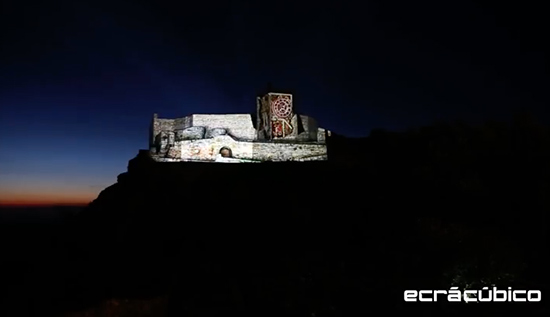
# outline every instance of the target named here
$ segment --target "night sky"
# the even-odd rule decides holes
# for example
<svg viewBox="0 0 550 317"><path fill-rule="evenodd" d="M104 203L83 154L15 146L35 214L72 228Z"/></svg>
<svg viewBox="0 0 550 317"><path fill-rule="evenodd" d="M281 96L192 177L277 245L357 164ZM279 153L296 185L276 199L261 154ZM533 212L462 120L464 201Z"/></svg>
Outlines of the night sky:
<svg viewBox="0 0 550 317"><path fill-rule="evenodd" d="M542 7L508 6L502 2L444 1L339 1L331 2L299 1L192 1L167 2L161 1L33 1L4 0L0 9L1 38L0 57L0 204L85 203L96 197L100 190L112 184L139 150L148 147L148 128L153 112L162 117L174 117L197 113L249 113L255 111L255 97L271 82L276 91L294 91L297 111L317 118L321 126L351 137L367 136L374 127L396 130L423 125L441 119L483 120L487 118L508 119L516 111L530 111L547 123L543 106L548 104L549 70L545 47L548 37L544 30L549 26Z"/></svg>

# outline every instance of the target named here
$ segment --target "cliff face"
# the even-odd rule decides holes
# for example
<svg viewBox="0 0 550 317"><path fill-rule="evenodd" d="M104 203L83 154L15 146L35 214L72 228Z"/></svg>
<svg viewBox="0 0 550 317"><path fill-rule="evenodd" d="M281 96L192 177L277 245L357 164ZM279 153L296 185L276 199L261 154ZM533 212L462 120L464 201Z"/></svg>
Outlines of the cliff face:
<svg viewBox="0 0 550 317"><path fill-rule="evenodd" d="M341 234L346 231L353 232L361 211L369 209L363 195L369 191L367 182L357 187L344 178L350 175L341 167L327 162L242 164L188 163L160 163L150 160L145 151L129 162L128 172L119 175L117 183L105 189L79 218L78 240L83 242L77 247L84 251L97 271L108 272L94 281L124 295L139 290L144 293L158 294L168 290L177 297L186 298L194 292L202 298L208 297L207 285L226 285L235 286L230 280L244 274L242 280L252 284L255 274L263 275L272 270L279 270L304 256L312 252L319 256L328 256L339 249L349 237ZM254 292L250 289L236 292L245 292L244 296L251 296ZM264 294L261 301L267 300L270 295ZM275 276L264 275L270 280Z"/></svg>
<svg viewBox="0 0 550 317"><path fill-rule="evenodd" d="M287 221L287 217L295 217L302 214L320 214L333 211L335 207L328 203L331 196L344 189L349 194L360 187L342 185L350 181L344 179L346 174L340 166L326 162L241 164L197 163L158 163L149 158L145 150L138 156L129 163L128 172L119 175L117 183L104 190L90 206L86 216L99 219L103 215L109 218L121 217L121 221L142 216L147 218L146 225L151 225L157 220L176 228L193 222L192 227L185 230L200 230L222 232L217 230L249 230L279 221ZM337 204L337 208L348 209L355 208L355 201L344 199ZM270 219L268 223L254 223L254 219ZM360 191L369 190L362 185ZM222 226L215 230L215 226Z"/></svg>

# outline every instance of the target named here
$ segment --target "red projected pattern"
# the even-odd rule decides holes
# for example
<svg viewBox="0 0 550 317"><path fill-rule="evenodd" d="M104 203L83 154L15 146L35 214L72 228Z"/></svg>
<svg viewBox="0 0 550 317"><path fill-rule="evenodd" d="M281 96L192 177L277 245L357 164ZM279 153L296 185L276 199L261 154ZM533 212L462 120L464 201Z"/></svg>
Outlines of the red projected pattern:
<svg viewBox="0 0 550 317"><path fill-rule="evenodd" d="M272 136L276 138L280 137L284 137L292 132L293 128L290 121L291 121L293 113L292 108L292 101L291 96L281 95L271 95L272 122Z"/></svg>
<svg viewBox="0 0 550 317"><path fill-rule="evenodd" d="M275 99L274 101L272 98L272 107L273 113L276 117L281 118L287 118L291 117L292 113L292 102L290 98L290 96L272 96L276 98Z"/></svg>

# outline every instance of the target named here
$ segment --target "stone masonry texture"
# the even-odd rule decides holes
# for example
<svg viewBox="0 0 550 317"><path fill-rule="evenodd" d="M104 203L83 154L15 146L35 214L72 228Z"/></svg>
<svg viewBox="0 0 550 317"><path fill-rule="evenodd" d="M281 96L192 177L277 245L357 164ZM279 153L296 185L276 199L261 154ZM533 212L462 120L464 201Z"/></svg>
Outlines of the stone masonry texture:
<svg viewBox="0 0 550 317"><path fill-rule="evenodd" d="M249 114L194 114L179 118L160 118L155 114L152 121L150 131L150 154L156 161L208 161L213 162L292 161L327 160L326 135L331 132L319 127L314 118L303 115L294 115L291 124L295 127L291 134L277 140L265 140L257 129L253 123L253 116ZM222 158L220 152L222 148L229 148L232 156Z"/></svg>

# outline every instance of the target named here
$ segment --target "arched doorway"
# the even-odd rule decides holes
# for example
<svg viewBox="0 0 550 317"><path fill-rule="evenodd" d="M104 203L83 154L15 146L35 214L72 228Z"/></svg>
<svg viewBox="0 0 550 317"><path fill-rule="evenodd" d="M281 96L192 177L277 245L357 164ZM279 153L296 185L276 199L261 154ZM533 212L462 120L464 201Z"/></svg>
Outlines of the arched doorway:
<svg viewBox="0 0 550 317"><path fill-rule="evenodd" d="M230 148L226 147L222 147L219 152L222 157L227 158L231 158L232 156L232 150Z"/></svg>

